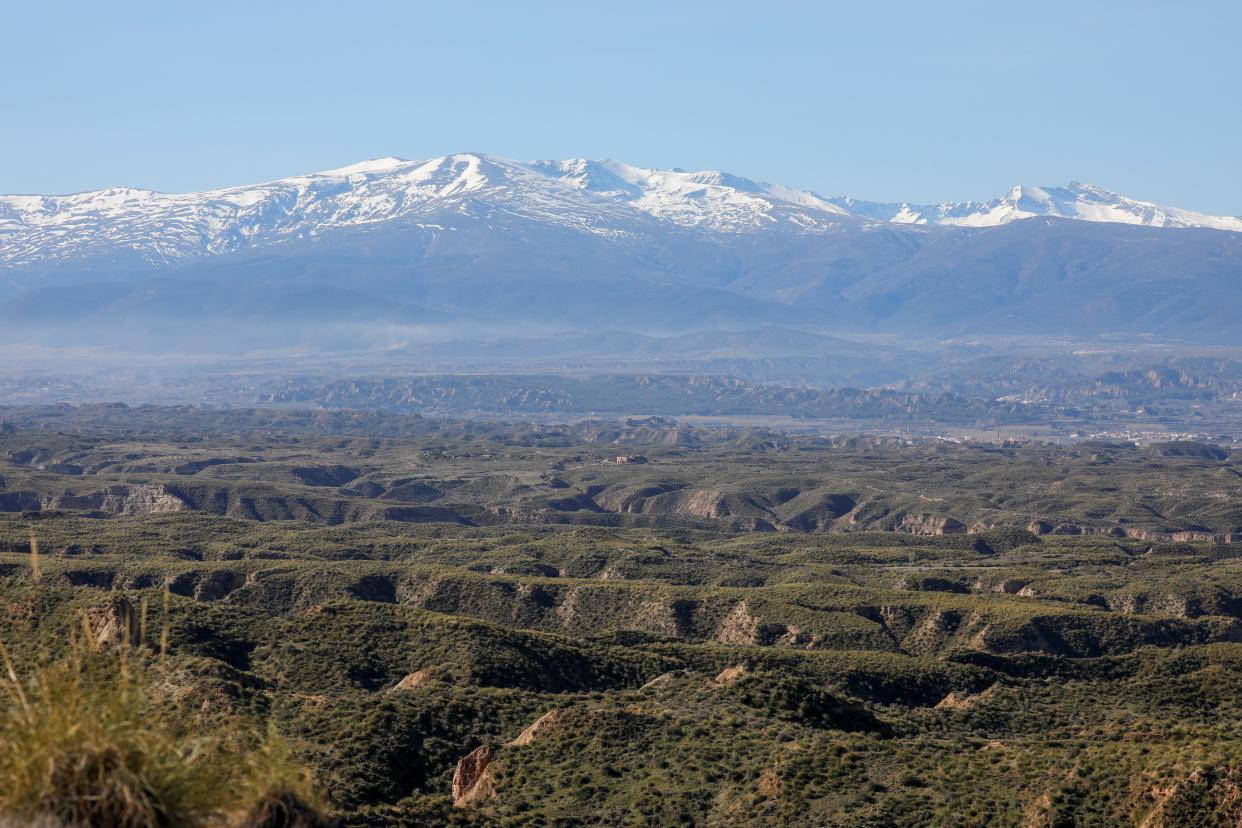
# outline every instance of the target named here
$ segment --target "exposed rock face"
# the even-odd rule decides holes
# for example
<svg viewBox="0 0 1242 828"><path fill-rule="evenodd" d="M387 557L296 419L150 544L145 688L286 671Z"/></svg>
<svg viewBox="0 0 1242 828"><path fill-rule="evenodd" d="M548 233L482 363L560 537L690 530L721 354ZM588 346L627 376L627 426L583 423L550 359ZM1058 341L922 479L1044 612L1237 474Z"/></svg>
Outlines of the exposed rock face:
<svg viewBox="0 0 1242 828"><path fill-rule="evenodd" d="M124 645L137 646L141 643L140 619L132 603L126 597L115 597L104 608L91 614L90 619L91 628L94 632L95 644L100 647Z"/></svg>
<svg viewBox="0 0 1242 828"><path fill-rule="evenodd" d="M687 514L700 517L711 518L721 518L730 514L729 510L722 492L718 490L699 490L694 492L685 500L682 511Z"/></svg>
<svg viewBox="0 0 1242 828"><path fill-rule="evenodd" d="M437 671L430 669L421 669L407 675L400 681L386 692L392 693L413 690L435 679Z"/></svg>
<svg viewBox="0 0 1242 828"><path fill-rule="evenodd" d="M685 637L691 636L697 606L694 601L659 598L639 598L632 592L607 588L573 587L547 595L549 601L554 607L543 606L538 608L539 614L554 613L558 624L564 630L584 629L586 625L593 625L597 630L602 623L617 629L641 630L662 635Z"/></svg>
<svg viewBox="0 0 1242 828"><path fill-rule="evenodd" d="M518 736L509 743L512 746L520 746L527 745L542 737L546 737L565 730L568 723L573 717L571 710L567 709L554 709L549 711L523 730Z"/></svg>
<svg viewBox="0 0 1242 828"><path fill-rule="evenodd" d="M746 601L741 601L722 622L716 632L714 639L720 643L750 645L757 643L760 621L759 617L752 613Z"/></svg>
<svg viewBox="0 0 1242 828"><path fill-rule="evenodd" d="M822 640L821 636L806 632L797 625L768 625L767 629L774 636L770 641L774 646L797 647L812 649L820 646Z"/></svg>
<svg viewBox="0 0 1242 828"><path fill-rule="evenodd" d="M764 623L744 599L736 605L723 619L718 625L713 636L714 641L727 644L774 646L812 648L819 646L823 642L820 636L803 630L800 626L777 623Z"/></svg>
<svg viewBox="0 0 1242 828"><path fill-rule="evenodd" d="M896 530L919 535L936 535L965 534L966 526L960 521L951 517L926 514L906 515Z"/></svg>
<svg viewBox="0 0 1242 828"><path fill-rule="evenodd" d="M970 710L995 696L997 685L994 684L982 692L973 694L966 692L953 691L946 695L940 702L935 705L935 710Z"/></svg>
<svg viewBox="0 0 1242 828"><path fill-rule="evenodd" d="M997 593L1011 595L1015 595L1030 583L1029 579L1023 578L1002 578L978 577L970 585L969 591L976 593Z"/></svg>
<svg viewBox="0 0 1242 828"><path fill-rule="evenodd" d="M1151 786L1138 804L1155 804L1140 824L1141 828L1170 828L1190 824L1233 826L1242 825L1242 779L1235 769L1197 768L1185 779L1172 784Z"/></svg>
<svg viewBox="0 0 1242 828"><path fill-rule="evenodd" d="M745 665L736 665L720 672L714 679L715 683L719 685L730 685L738 681L748 675L750 671Z"/></svg>
<svg viewBox="0 0 1242 828"><path fill-rule="evenodd" d="M121 498L116 510L117 514L141 514L179 512L187 510L186 503L162 485L141 485L131 487ZM106 507L104 511L112 511Z"/></svg>
<svg viewBox="0 0 1242 828"><path fill-rule="evenodd" d="M189 507L186 502L162 484L137 484L133 485L115 485L102 490L82 495L65 494L49 497L41 505L42 510L67 509L96 510L119 515L135 515L186 511Z"/></svg>
<svg viewBox="0 0 1242 828"><path fill-rule="evenodd" d="M644 486L615 486L599 492L588 492L591 499L588 508L624 515L643 515L657 517L681 516L705 520L722 521L725 526L740 531L775 531L780 520L761 502L764 498L717 489L695 489L683 482L666 482Z"/></svg>
<svg viewBox="0 0 1242 828"><path fill-rule="evenodd" d="M459 761L454 771L451 792L455 806L464 806L489 798L495 794L495 787L493 765L495 757L493 751L488 746L480 746Z"/></svg>
<svg viewBox="0 0 1242 828"><path fill-rule="evenodd" d="M1203 614L1199 607L1186 597L1172 594L1157 594L1122 592L1105 598L1105 604L1109 610L1129 614L1141 614L1148 613L1169 615L1181 618L1194 618Z"/></svg>
<svg viewBox="0 0 1242 828"><path fill-rule="evenodd" d="M920 619L902 641L902 646L911 652L919 653L935 652L944 646L946 641L956 634L962 622L962 615L959 611L938 609L930 612Z"/></svg>

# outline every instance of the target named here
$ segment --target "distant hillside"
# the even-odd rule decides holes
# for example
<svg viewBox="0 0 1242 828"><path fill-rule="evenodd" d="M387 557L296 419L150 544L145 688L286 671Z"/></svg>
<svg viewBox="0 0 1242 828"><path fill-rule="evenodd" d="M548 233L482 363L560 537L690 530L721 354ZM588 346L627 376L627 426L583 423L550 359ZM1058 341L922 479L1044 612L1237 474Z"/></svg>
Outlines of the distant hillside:
<svg viewBox="0 0 1242 828"><path fill-rule="evenodd" d="M0 317L9 340L201 352L289 346L326 351L399 345L412 335L460 339L463 326L490 338L514 326L568 329L615 327L649 334L786 324L931 337L985 334L1114 334L1237 343L1242 290L1242 221L1142 203L1087 186L1018 189L997 202L890 211L889 206L837 199L718 172L670 172L590 160L527 163L461 153L427 161L384 160L253 186L179 196L120 188L68 196L0 196Z"/></svg>

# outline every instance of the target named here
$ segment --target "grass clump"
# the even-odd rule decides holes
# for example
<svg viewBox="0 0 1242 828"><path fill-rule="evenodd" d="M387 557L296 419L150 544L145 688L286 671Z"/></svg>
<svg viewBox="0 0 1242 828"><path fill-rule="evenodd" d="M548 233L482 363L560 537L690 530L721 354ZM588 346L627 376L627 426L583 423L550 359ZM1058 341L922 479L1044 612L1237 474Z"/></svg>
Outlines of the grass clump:
<svg viewBox="0 0 1242 828"><path fill-rule="evenodd" d="M138 647L98 647L84 624L86 632L75 637L60 660L46 662L21 674L1 643L4 670L0 680L0 822L126 828L233 825L323 825L303 771L298 770L275 735L260 736L240 722L205 733L191 733L151 691L154 674Z"/></svg>

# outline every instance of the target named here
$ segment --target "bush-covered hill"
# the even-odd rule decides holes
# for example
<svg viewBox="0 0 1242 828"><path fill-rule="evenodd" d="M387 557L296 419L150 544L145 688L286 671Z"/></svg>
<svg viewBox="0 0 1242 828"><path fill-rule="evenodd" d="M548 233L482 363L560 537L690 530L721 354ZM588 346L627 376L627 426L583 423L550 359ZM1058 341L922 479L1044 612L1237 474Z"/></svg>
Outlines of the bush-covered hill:
<svg viewBox="0 0 1242 828"><path fill-rule="evenodd" d="M736 433L670 441L677 429L648 425L636 443L492 427L384 437L316 434L294 427L211 434L98 424L94 428L16 429L0 438L4 497L27 491L37 500L0 515L0 637L19 677L73 665L85 629L97 659L120 653L133 666L126 692L149 694L149 747L237 732L251 751L276 743L299 798L346 825L1184 825L1236 825L1242 796L1242 545L1204 538L1233 531L1233 458L1211 447L907 445ZM274 781L251 774L218 799L179 799L204 824L240 816ZM721 492L708 508L677 512L710 486ZM22 706L6 695L4 717Z"/></svg>

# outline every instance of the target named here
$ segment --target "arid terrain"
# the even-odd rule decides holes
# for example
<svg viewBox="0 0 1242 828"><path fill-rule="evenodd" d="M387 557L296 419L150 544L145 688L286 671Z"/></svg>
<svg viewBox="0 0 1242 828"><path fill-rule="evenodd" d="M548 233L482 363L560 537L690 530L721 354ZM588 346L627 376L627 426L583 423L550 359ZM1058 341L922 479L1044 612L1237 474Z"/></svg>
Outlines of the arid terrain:
<svg viewBox="0 0 1242 828"><path fill-rule="evenodd" d="M240 719L275 729L321 799L323 812L351 825L429 824L1212 825L1236 822L1242 786L1236 715L1242 703L1242 468L1230 447L1199 442L969 444L694 427L659 418L552 425L486 423L352 412L240 411L114 407L6 409L0 444L0 636L20 670L61 652L85 618L102 653L120 648L150 660L151 692L192 729Z"/></svg>

